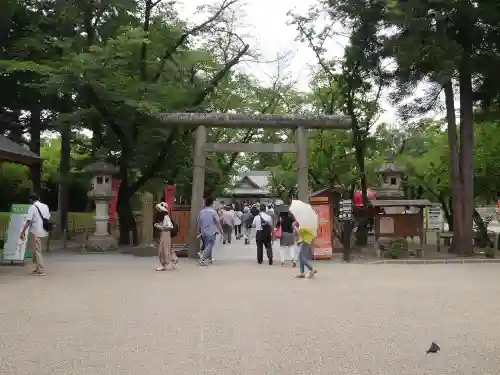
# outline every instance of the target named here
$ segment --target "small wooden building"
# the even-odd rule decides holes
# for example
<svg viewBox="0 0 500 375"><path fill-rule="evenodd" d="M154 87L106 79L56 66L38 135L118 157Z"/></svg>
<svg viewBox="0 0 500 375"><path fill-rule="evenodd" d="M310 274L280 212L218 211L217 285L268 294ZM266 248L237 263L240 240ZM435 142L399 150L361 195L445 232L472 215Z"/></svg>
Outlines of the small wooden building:
<svg viewBox="0 0 500 375"><path fill-rule="evenodd" d="M371 205L381 211L379 214L375 215L374 226L374 246L378 256L380 253L378 246L378 240L381 238L408 238L419 237L422 250L426 242L426 233L424 223L424 207L433 206L431 202L425 199L413 200L398 199L396 200L380 200L372 201ZM399 213L394 213L393 209L390 214L385 212L387 208L391 209L397 208ZM410 208L409 212L406 212L405 207Z"/></svg>
<svg viewBox="0 0 500 375"><path fill-rule="evenodd" d="M43 161L40 157L28 149L4 136L0 134L0 162L3 161L30 166L33 165L39 164Z"/></svg>

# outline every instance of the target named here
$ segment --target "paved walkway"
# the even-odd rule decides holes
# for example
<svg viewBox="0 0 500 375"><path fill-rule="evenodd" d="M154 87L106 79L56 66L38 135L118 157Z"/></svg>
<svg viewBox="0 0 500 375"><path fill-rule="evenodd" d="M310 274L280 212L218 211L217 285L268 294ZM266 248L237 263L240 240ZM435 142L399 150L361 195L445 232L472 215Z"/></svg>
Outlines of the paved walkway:
<svg viewBox="0 0 500 375"><path fill-rule="evenodd" d="M155 375L242 374L246 375L311 374L342 375L497 374L500 367L500 300L499 265L395 265L379 266L317 262L320 272L315 280L293 280L295 270L278 266L256 265L251 247L229 246L217 249L220 262L202 269L192 261L183 260L180 269L172 272L154 272L155 260L124 255L92 255L52 254L47 257L47 277L28 277L29 267L0 267L0 367L2 375L51 375L60 374L83 375ZM434 339L443 348L439 354L425 356L424 352ZM254 261L229 261L228 254L234 259L250 259Z"/></svg>
<svg viewBox="0 0 500 375"><path fill-rule="evenodd" d="M233 239L231 244L227 244L223 245L218 239L213 252L213 257L218 261L252 261L256 262L256 245L254 240L249 245L245 245L243 239L239 240ZM279 256L278 243L275 243L273 247L275 259L279 261ZM266 254L264 248L264 261L267 262Z"/></svg>

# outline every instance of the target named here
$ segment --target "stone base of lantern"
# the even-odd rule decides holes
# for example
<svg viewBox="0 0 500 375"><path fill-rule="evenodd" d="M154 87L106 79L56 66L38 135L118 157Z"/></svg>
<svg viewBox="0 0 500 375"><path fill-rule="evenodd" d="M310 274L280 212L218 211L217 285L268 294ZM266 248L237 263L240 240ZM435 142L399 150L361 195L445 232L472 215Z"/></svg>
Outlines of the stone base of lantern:
<svg viewBox="0 0 500 375"><path fill-rule="evenodd" d="M118 242L116 238L109 234L105 235L93 235L89 236L86 246L86 251L101 251L103 252L112 250L116 250L118 247Z"/></svg>

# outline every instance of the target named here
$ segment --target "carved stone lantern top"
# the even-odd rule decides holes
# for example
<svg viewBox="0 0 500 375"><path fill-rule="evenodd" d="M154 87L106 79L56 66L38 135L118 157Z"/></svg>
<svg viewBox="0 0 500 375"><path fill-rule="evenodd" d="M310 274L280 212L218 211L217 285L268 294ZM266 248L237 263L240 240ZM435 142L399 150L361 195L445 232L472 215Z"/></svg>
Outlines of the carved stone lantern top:
<svg viewBox="0 0 500 375"><path fill-rule="evenodd" d="M401 175L405 173L405 168L395 163L396 157L396 152L394 147L390 147L392 148L386 153L385 159L385 163L380 166L376 172L380 175L397 174L401 174Z"/></svg>
<svg viewBox="0 0 500 375"><path fill-rule="evenodd" d="M114 175L118 173L118 168L110 163L106 162L105 158L106 153L104 149L101 149L96 153L97 161L85 167L84 170L89 173L95 176L100 175L106 175L110 176Z"/></svg>
<svg viewBox="0 0 500 375"><path fill-rule="evenodd" d="M112 188L112 176L118 172L118 168L112 164L105 161L105 151L101 149L97 154L98 160L85 168L85 171L92 175L91 181L92 185L92 188L87 195L97 201L108 201L112 199L114 195Z"/></svg>
<svg viewBox="0 0 500 375"><path fill-rule="evenodd" d="M378 174L404 174L405 172L405 168L399 165L392 162L386 162L379 167L377 171Z"/></svg>

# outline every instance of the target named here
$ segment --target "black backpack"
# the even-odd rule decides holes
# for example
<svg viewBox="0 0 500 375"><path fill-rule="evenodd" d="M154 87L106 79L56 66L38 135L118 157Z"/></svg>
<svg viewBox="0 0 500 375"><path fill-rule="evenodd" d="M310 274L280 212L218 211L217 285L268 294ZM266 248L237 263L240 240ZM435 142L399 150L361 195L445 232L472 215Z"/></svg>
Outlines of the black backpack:
<svg viewBox="0 0 500 375"><path fill-rule="evenodd" d="M176 237L178 235L179 231L179 227L177 223L176 223L172 217L170 217L172 224L173 227L170 232L171 233L171 237Z"/></svg>
<svg viewBox="0 0 500 375"><path fill-rule="evenodd" d="M259 214L261 222L261 226L263 234L267 236L271 236L272 232L272 230L271 223L270 223L267 221Z"/></svg>
<svg viewBox="0 0 500 375"><path fill-rule="evenodd" d="M48 232L51 232L53 228L53 225L50 219L46 218L44 218L40 211L39 207L34 204L34 205L38 211L39 214L42 220L42 225L44 230Z"/></svg>
<svg viewBox="0 0 500 375"><path fill-rule="evenodd" d="M245 223L246 228L251 228L253 224L254 217L251 214L247 219Z"/></svg>

